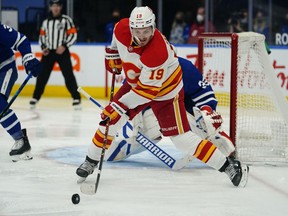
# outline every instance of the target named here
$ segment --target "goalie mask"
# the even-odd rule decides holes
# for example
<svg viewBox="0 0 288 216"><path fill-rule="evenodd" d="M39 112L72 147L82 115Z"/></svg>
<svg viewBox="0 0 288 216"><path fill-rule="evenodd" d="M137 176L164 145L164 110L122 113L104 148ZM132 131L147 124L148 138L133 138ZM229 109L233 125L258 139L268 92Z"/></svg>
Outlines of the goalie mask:
<svg viewBox="0 0 288 216"><path fill-rule="evenodd" d="M131 13L129 20L130 31L131 31L133 41L138 45L140 46L144 46L150 41L154 34L156 24L155 23L155 16L153 12L149 7L145 6L146 7L135 7Z"/></svg>

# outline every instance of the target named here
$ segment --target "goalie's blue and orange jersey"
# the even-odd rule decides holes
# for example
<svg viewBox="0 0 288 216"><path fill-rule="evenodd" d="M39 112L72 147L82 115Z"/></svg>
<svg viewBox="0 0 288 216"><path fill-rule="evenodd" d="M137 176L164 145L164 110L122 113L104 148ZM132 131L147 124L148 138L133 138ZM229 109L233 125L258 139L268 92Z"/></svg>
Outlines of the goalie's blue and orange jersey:
<svg viewBox="0 0 288 216"><path fill-rule="evenodd" d="M115 26L113 38L111 46L112 49L117 49L120 55L126 79L133 89L125 95L125 98L121 98L122 102L130 108L133 108L141 104L147 103L152 100L156 100L161 101L173 98L176 96L183 86L182 79L182 71L177 58L173 49L169 43L161 33L156 28L154 34L154 35L149 43L143 47L137 46L132 43L132 37L129 26L129 19L123 19Z"/></svg>

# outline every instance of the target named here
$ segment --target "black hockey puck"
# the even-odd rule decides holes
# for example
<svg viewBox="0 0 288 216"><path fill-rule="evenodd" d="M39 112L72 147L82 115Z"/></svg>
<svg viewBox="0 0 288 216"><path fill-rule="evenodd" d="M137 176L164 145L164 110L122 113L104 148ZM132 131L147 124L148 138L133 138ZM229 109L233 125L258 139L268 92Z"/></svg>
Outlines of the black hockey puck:
<svg viewBox="0 0 288 216"><path fill-rule="evenodd" d="M78 204L80 202L80 198L79 194L73 194L71 198L73 204Z"/></svg>

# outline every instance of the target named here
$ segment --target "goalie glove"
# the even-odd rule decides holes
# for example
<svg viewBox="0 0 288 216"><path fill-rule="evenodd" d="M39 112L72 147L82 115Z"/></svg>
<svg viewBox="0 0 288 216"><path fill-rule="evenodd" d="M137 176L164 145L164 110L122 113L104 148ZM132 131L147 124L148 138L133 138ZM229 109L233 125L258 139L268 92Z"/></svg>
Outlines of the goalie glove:
<svg viewBox="0 0 288 216"><path fill-rule="evenodd" d="M223 120L221 114L213 110L210 106L206 105L205 105L200 108L200 109L205 122L207 127L208 133L210 135L214 132L219 131L222 123L223 123Z"/></svg>
<svg viewBox="0 0 288 216"><path fill-rule="evenodd" d="M205 136L206 139L210 139L208 138L215 135L221 130L221 125L223 121L221 115L218 113L212 110L213 109L209 106L204 106L200 108L202 109L201 110L197 107L193 107L193 111L197 128L200 129L201 133L203 130L203 134L201 135Z"/></svg>
<svg viewBox="0 0 288 216"><path fill-rule="evenodd" d="M117 50L109 49L111 48L106 48L105 51L106 51L105 56L105 64L106 70L112 73L119 74L121 74L122 68L122 63L121 59Z"/></svg>

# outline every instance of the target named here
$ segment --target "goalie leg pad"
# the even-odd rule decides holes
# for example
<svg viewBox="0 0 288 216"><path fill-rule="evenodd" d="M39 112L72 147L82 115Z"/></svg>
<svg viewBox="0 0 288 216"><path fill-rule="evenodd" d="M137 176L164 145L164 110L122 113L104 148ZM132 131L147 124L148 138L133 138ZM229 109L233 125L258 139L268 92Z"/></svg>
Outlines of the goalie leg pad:
<svg viewBox="0 0 288 216"><path fill-rule="evenodd" d="M160 127L156 118L152 110L153 109L148 109L143 113L141 112L134 117L132 121L129 121L133 127L131 129L127 123L117 132L116 136L106 154L107 161L116 161L123 160L134 154L140 153L146 149L135 140L139 131L144 134L155 143L159 142L161 136Z"/></svg>
<svg viewBox="0 0 288 216"><path fill-rule="evenodd" d="M160 127L158 121L153 112L152 109L147 109L143 114L143 127L141 128L141 132L147 136L150 139L155 140L153 139L157 139L162 136L160 129Z"/></svg>
<svg viewBox="0 0 288 216"><path fill-rule="evenodd" d="M203 139L205 139L208 137L207 130L206 132L203 128L199 127L199 124L197 124L195 117L191 114L187 112L186 111L187 115L187 116L191 130Z"/></svg>

